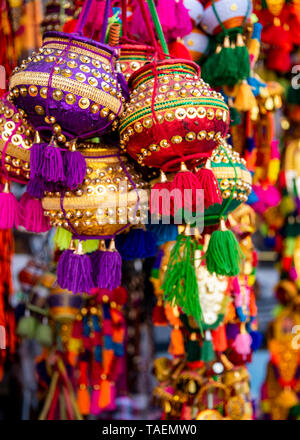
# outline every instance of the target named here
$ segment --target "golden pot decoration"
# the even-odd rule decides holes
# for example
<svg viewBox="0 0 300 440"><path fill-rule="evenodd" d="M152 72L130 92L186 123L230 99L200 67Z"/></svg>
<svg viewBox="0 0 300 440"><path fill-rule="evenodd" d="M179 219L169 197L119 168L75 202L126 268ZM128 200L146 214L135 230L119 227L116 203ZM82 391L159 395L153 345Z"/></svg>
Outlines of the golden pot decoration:
<svg viewBox="0 0 300 440"><path fill-rule="evenodd" d="M32 145L34 137L34 130L22 116L22 111L19 112L9 100L4 97L0 101L0 160L2 160L2 152L5 148L5 170L3 170L1 165L1 174L10 179L22 183L27 183L30 173L30 149Z"/></svg>
<svg viewBox="0 0 300 440"><path fill-rule="evenodd" d="M79 145L78 149L84 155L87 165L87 171L84 181L75 191L66 191L64 197L58 192L46 192L42 202L46 217L49 216L51 225L65 228L69 231L80 235L93 236L107 236L115 234L123 227L134 221L134 214L137 207L137 223L141 223L145 220L148 201L148 185L144 182L140 173L136 172L133 165L124 154L118 156L119 150L102 144L94 144L88 143ZM137 191L140 199L139 207ZM131 176L130 180L127 173Z"/></svg>

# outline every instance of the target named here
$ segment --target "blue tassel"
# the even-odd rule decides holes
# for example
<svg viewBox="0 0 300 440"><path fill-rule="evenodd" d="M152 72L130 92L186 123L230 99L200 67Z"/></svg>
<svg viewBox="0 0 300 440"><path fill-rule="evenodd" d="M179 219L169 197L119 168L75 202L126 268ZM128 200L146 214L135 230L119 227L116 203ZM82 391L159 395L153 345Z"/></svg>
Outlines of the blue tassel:
<svg viewBox="0 0 300 440"><path fill-rule="evenodd" d="M160 246L169 241L176 241L178 234L178 226L174 224L159 224L157 225L153 224L149 224L148 223L147 228L149 232L150 230L153 235L156 242L157 246Z"/></svg>
<svg viewBox="0 0 300 440"><path fill-rule="evenodd" d="M153 235L150 231L146 231L140 228L134 228L127 233L116 236L115 241L116 247L121 255L122 259L127 260L133 260L137 258L146 258L155 256L157 252L157 249Z"/></svg>
<svg viewBox="0 0 300 440"><path fill-rule="evenodd" d="M247 203L250 205L251 205L259 201L259 199L253 189L248 197Z"/></svg>
<svg viewBox="0 0 300 440"><path fill-rule="evenodd" d="M124 354L124 347L123 345L118 343L114 343L114 353L116 357L122 357Z"/></svg>
<svg viewBox="0 0 300 440"><path fill-rule="evenodd" d="M100 362L102 362L102 347L100 345L96 345L95 348L94 355L95 361Z"/></svg>
<svg viewBox="0 0 300 440"><path fill-rule="evenodd" d="M252 137L247 137L246 140L246 146L247 150L251 153L255 147L256 147L254 138Z"/></svg>
<svg viewBox="0 0 300 440"><path fill-rule="evenodd" d="M261 344L262 346L263 337L262 333L258 331L251 331L250 333L251 339L252 337L251 349L254 351L260 348Z"/></svg>
<svg viewBox="0 0 300 440"><path fill-rule="evenodd" d="M111 336L107 335L105 335L104 338L104 346L106 350L113 350L114 348L114 344Z"/></svg>

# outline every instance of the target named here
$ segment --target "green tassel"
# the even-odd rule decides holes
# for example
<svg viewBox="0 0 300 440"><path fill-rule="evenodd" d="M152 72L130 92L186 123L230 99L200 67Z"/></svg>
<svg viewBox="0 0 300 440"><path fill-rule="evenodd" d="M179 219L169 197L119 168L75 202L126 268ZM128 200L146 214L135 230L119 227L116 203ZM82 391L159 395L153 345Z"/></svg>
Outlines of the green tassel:
<svg viewBox="0 0 300 440"><path fill-rule="evenodd" d="M86 253L90 253L96 251L99 247L99 240L93 239L95 240L86 240L82 242L83 246L83 251ZM76 247L77 245L78 240L75 240Z"/></svg>
<svg viewBox="0 0 300 440"><path fill-rule="evenodd" d="M56 245L60 250L64 250L69 249L70 244L72 237L72 233L63 228L59 227L56 230L54 237L54 241Z"/></svg>
<svg viewBox="0 0 300 440"><path fill-rule="evenodd" d="M202 332L201 318L202 320L202 313L199 298L198 285L195 271L194 260L194 255L196 246L190 235L179 234L176 243L171 253L168 266L162 286L165 301L170 303L175 304L181 308L183 312L194 317ZM185 234L187 233L188 229L186 228Z"/></svg>
<svg viewBox="0 0 300 440"><path fill-rule="evenodd" d="M63 228L57 228L56 231L54 238L54 241L57 246L60 250L64 250L69 249L72 237L72 233ZM85 253L89 253L93 252L97 250L99 246L99 240L86 240L82 242L83 244L83 250ZM75 244L77 245L78 240L75 240Z"/></svg>
<svg viewBox="0 0 300 440"><path fill-rule="evenodd" d="M201 349L201 360L205 362L210 362L214 360L215 358L215 354L213 346L211 339L211 335L210 332L206 331L205 339L204 340Z"/></svg>
<svg viewBox="0 0 300 440"><path fill-rule="evenodd" d="M24 317L23 317L19 320L16 332L19 336L24 337L29 339L33 339L35 336L35 334L37 323L36 319L28 314L28 310L27 310Z"/></svg>
<svg viewBox="0 0 300 440"><path fill-rule="evenodd" d="M35 336L36 340L43 346L51 346L53 342L53 334L52 329L48 324L47 317L46 320L43 320L43 323L38 325L36 329Z"/></svg>
<svg viewBox="0 0 300 440"><path fill-rule="evenodd" d="M238 79L242 80L247 78L250 74L250 67L249 54L247 49L246 46L237 46L235 49L235 54L237 61L238 70L237 75L238 73Z"/></svg>
<svg viewBox="0 0 300 440"><path fill-rule="evenodd" d="M242 124L241 123L241 119L240 115L238 111L235 107L229 107L230 113L230 126L234 126Z"/></svg>
<svg viewBox="0 0 300 440"><path fill-rule="evenodd" d="M207 268L210 273L215 273L219 275L235 276L239 274L240 270L240 266L243 255L239 245L233 232L227 229L225 225L224 219L221 219L220 230L214 231L211 236L205 258Z"/></svg>
<svg viewBox="0 0 300 440"><path fill-rule="evenodd" d="M186 351L186 357L188 362L193 362L201 360L200 358L201 356L201 351L200 347L199 342L196 338L194 340L193 336L194 334L192 333L189 340L187 341L185 349Z"/></svg>

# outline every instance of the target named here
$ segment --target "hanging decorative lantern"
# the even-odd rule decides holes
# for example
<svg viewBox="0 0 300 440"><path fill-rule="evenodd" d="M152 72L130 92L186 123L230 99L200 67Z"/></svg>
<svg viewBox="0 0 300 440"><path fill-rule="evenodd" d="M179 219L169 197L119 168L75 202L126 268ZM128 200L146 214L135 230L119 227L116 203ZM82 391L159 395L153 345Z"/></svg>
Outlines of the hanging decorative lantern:
<svg viewBox="0 0 300 440"><path fill-rule="evenodd" d="M119 149L103 144L96 144L86 143L78 146L86 162L87 171L83 184L73 191L61 192L47 192L42 201L45 213L49 217L52 224L61 227L61 231L69 234L69 247L61 255L58 265L57 274L59 287L78 293L90 293L93 288L106 288L111 290L119 286L121 282L121 257L116 247L115 240L117 234L129 229L131 223L142 223L146 218L146 213L142 209L148 201L147 191L140 191L147 188L139 173L135 171L133 165L129 164L126 156L120 154ZM105 239L111 243L106 247ZM66 241L64 237L61 241Z"/></svg>
<svg viewBox="0 0 300 440"><path fill-rule="evenodd" d="M213 90L199 78L199 67L194 63L181 60L167 60L152 64L148 64L133 74L130 80L131 95L120 122L121 145L139 164L170 171L176 169L185 156L192 159L211 154L212 149L216 146L217 140L226 134L228 122L228 109L221 94ZM155 78L157 74L157 85Z"/></svg>
<svg viewBox="0 0 300 440"><path fill-rule="evenodd" d="M119 150L103 143L97 144L85 143L79 145L78 149L85 158L87 171L83 184L73 191L68 191L63 194L55 192L46 192L42 202L44 208L52 226L62 227L72 233L93 237L98 235L103 236L111 236L134 218L134 212L138 199L137 190L147 189L147 185L142 179L141 175L134 170L134 166L129 163L125 155L119 156ZM139 209L146 200L141 191Z"/></svg>
<svg viewBox="0 0 300 440"><path fill-rule="evenodd" d="M203 78L213 86L233 86L241 80L245 82L250 73L250 65L249 54L244 42L243 35L245 24L250 16L252 11L252 2L249 0L239 0L233 3L226 0L213 0L206 3L201 20L201 26L204 31L213 37L212 44L214 51L203 64L202 73Z"/></svg>
<svg viewBox="0 0 300 440"><path fill-rule="evenodd" d="M218 181L223 201L222 204L216 204L207 208L205 211L204 220L206 226L214 225L219 223L221 217L225 217L242 203L246 202L251 191L251 185L252 181L251 174L247 169L245 165L245 161L237 152L233 151L231 146L226 143L221 143L213 152L211 159L211 168Z"/></svg>
<svg viewBox="0 0 300 440"><path fill-rule="evenodd" d="M60 143L78 137L84 137L102 133L110 127L113 121L120 112L124 101L114 68L117 58L115 49L101 43L94 42L81 36L56 32L49 32L44 34L43 45L39 51L35 53L15 69L10 81L10 87L16 107L23 109L32 125L42 134L49 138L53 132L58 134L57 139Z"/></svg>

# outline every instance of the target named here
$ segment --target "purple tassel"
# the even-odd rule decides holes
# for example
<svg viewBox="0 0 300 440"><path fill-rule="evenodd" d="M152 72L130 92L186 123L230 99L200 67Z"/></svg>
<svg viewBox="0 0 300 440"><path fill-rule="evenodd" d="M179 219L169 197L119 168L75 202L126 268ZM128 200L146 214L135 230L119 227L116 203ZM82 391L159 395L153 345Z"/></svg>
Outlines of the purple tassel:
<svg viewBox="0 0 300 440"><path fill-rule="evenodd" d="M82 243L80 240L76 249L77 250L66 253L66 251L62 254L61 259L63 256L62 262L59 261L59 266L57 270L57 277L58 283L61 287L73 292L74 293L90 293L91 288L95 287L92 278L92 268L91 261L88 255L84 254L82 247Z"/></svg>
<svg viewBox="0 0 300 440"><path fill-rule="evenodd" d="M65 180L64 166L63 161L62 152L60 148L56 145L55 141L46 146L44 153L44 159L41 171L41 176L48 182L64 182Z"/></svg>
<svg viewBox="0 0 300 440"><path fill-rule="evenodd" d="M117 80L121 88L123 97L125 98L125 102L126 101L129 99L130 93L128 85L126 80L124 76L121 72L118 72L117 75Z"/></svg>
<svg viewBox="0 0 300 440"><path fill-rule="evenodd" d="M87 168L85 159L83 155L78 151L65 151L64 154L64 164L66 179L66 186L72 190L77 188L83 181L85 177L86 173L86 168Z"/></svg>
<svg viewBox="0 0 300 440"><path fill-rule="evenodd" d="M62 289L67 289L67 285L69 284L69 279L68 281L67 276L69 273L68 265L69 265L71 255L73 254L74 250L68 249L64 251L63 251L59 259L57 267L57 281L59 285Z"/></svg>
<svg viewBox="0 0 300 440"><path fill-rule="evenodd" d="M112 240L108 251L102 254L99 261L98 272L96 279L97 279L97 287L105 289L113 290L121 285L122 269L122 259L119 253L116 249L114 240Z"/></svg>
<svg viewBox="0 0 300 440"><path fill-rule="evenodd" d="M31 148L30 153L30 179L32 179L40 175L42 170L42 168L44 161L45 149L48 145L44 143L34 143Z"/></svg>
<svg viewBox="0 0 300 440"><path fill-rule="evenodd" d="M43 197L45 189L43 180L41 177L37 176L33 177L32 179L31 176L27 187L27 191L30 196L35 198L40 199Z"/></svg>

